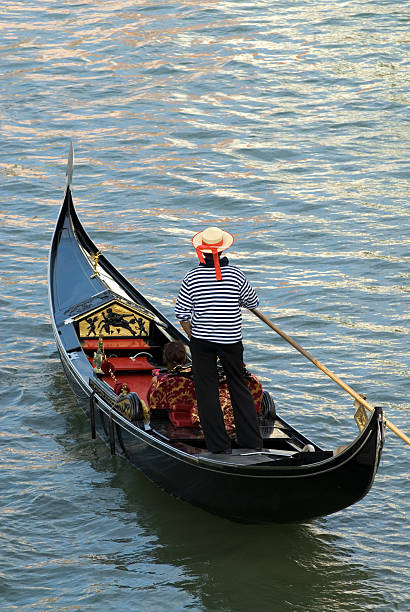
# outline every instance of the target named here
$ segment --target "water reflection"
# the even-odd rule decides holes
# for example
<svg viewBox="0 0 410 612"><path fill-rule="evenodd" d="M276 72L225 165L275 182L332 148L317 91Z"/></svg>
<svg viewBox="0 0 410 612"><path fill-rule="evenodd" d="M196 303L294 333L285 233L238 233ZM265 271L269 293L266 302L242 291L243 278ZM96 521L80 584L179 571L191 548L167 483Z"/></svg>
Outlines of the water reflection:
<svg viewBox="0 0 410 612"><path fill-rule="evenodd" d="M153 562L172 564L181 567L189 578L185 587L199 596L206 610L262 610L271 609L274 601L277 609L302 610L326 610L329 604L342 609L347 589L361 593L350 601L350 606L364 607L384 602L381 596L372 594L371 573L359 564L351 564L351 557L348 551L344 550L339 539L328 534L316 535L314 526L303 525L287 526L252 526L238 525L206 514L183 503L167 499L148 483L138 482L137 489L133 475L122 465L117 475L110 479L110 486L121 488L125 492L127 501L124 511L133 511L137 507L138 523L157 534L159 544L150 555Z"/></svg>

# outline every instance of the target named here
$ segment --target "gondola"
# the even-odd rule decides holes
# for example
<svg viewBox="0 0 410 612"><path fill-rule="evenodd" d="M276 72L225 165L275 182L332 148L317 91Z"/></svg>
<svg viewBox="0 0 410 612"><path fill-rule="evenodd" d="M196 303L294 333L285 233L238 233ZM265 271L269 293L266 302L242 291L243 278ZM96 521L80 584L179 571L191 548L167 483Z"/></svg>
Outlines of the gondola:
<svg viewBox="0 0 410 612"><path fill-rule="evenodd" d="M153 371L162 367L162 350L165 343L177 339L187 344L187 339L160 311L132 286L98 249L84 230L75 211L72 195L72 154L67 171L68 178L64 199L51 243L49 258L49 298L53 331L64 371L80 405L89 419L92 439L98 435L105 441L113 454L121 455L159 486L175 496L205 510L232 520L250 523L284 523L305 521L339 511L357 502L370 490L379 464L384 438L384 422L382 409L378 408L361 424L358 437L339 452L324 450L296 430L277 414L270 394L264 389L259 424L264 443L261 451L239 448L234 442L231 456L209 453L200 428L176 421L171 408L147 413L147 392L151 383ZM103 360L115 365L115 371L102 368ZM128 386L118 393L117 382L126 382Z"/></svg>

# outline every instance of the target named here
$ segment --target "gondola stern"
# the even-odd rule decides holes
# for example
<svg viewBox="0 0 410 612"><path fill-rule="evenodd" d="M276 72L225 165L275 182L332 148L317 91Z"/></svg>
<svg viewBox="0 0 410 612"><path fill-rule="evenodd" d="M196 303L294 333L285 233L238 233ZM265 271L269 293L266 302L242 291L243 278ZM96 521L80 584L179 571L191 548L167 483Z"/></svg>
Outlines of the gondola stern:
<svg viewBox="0 0 410 612"><path fill-rule="evenodd" d="M58 215L49 249L48 260L48 291L49 305L52 318L54 322L54 284L53 282L55 261L61 230L66 221L72 201L71 186L67 183L65 188L63 204L61 205L59 214Z"/></svg>
<svg viewBox="0 0 410 612"><path fill-rule="evenodd" d="M72 183L74 164L74 146L72 141L70 139L69 151L66 168L66 183L64 193L64 198L56 224L52 245L60 227L64 224L66 217L76 216L72 194Z"/></svg>

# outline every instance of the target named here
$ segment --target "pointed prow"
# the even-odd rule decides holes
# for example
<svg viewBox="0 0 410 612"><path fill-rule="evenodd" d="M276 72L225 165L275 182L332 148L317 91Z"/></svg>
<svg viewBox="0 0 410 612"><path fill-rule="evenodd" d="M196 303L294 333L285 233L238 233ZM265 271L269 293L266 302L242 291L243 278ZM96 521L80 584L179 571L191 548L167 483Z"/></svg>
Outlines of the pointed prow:
<svg viewBox="0 0 410 612"><path fill-rule="evenodd" d="M68 158L66 171L67 181L67 186L71 186L72 182L73 171L74 157L74 150L72 141L70 141L70 146Z"/></svg>

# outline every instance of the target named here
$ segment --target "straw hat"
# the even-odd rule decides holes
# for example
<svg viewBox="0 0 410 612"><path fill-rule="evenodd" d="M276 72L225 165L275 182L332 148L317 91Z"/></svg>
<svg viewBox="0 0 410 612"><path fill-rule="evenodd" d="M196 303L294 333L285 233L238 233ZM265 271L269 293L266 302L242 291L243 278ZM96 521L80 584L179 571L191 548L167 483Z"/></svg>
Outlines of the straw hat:
<svg viewBox="0 0 410 612"><path fill-rule="evenodd" d="M192 242L195 249L199 247L201 252L205 253L222 252L231 246L234 241L233 235L216 227L208 227L208 228L194 235ZM206 248L208 244L210 248Z"/></svg>

